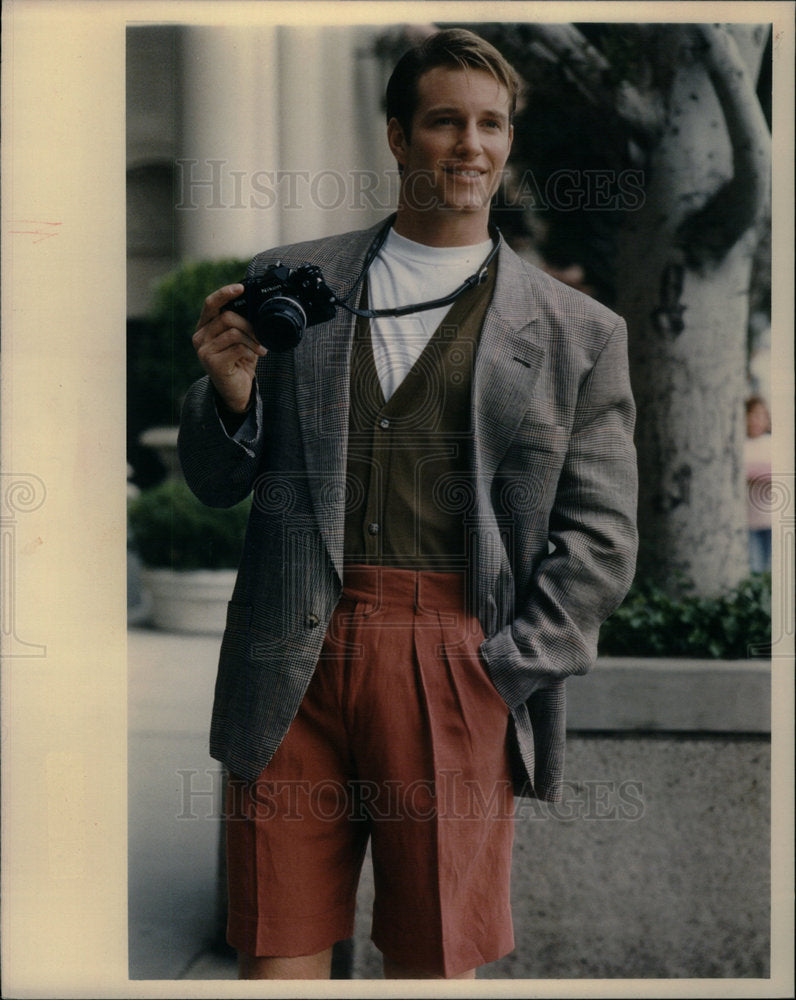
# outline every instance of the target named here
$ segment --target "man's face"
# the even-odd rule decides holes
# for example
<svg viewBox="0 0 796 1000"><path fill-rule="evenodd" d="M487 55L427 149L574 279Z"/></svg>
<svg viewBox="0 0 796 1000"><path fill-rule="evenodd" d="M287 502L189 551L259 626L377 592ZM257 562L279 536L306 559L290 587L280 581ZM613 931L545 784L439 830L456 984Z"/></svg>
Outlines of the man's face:
<svg viewBox="0 0 796 1000"><path fill-rule="evenodd" d="M418 79L418 101L411 125L411 134L407 137L395 118L388 124L388 136L393 154L402 166L402 200L415 213L428 213L430 225L439 212L486 215L490 201L498 187L511 146L513 130L509 120L510 104L508 90L484 70L434 67Z"/></svg>

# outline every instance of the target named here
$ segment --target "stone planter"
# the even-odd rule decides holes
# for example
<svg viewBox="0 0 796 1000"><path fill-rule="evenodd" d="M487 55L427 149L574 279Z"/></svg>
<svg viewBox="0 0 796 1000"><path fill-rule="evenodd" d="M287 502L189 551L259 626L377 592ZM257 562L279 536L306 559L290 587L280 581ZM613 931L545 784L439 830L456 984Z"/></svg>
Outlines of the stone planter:
<svg viewBox="0 0 796 1000"><path fill-rule="evenodd" d="M140 574L141 583L149 595L152 623L158 628L168 631L201 634L222 634L225 625L227 604L231 596L236 576L236 570L211 570L177 571L166 568L154 568L142 567Z"/></svg>
<svg viewBox="0 0 796 1000"><path fill-rule="evenodd" d="M726 660L601 656L593 670L583 676L573 677L567 682L567 724L571 731L745 733L766 734L771 732L771 661L762 659Z"/></svg>
<svg viewBox="0 0 796 1000"><path fill-rule="evenodd" d="M179 428L175 426L157 426L148 429L140 434L139 441L142 445L153 449L164 467L168 478L182 478L182 471L178 455L177 445Z"/></svg>

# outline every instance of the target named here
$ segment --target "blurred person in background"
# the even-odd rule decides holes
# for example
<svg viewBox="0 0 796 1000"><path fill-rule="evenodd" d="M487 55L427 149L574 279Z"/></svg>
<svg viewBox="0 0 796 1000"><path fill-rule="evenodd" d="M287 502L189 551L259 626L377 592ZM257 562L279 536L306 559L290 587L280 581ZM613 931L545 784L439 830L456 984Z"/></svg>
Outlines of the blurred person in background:
<svg viewBox="0 0 796 1000"><path fill-rule="evenodd" d="M769 411L765 401L759 396L751 396L746 401L746 421L745 462L747 489L747 508L749 535L750 569L754 574L771 570L772 537L770 499L772 465L771 442L771 423Z"/></svg>

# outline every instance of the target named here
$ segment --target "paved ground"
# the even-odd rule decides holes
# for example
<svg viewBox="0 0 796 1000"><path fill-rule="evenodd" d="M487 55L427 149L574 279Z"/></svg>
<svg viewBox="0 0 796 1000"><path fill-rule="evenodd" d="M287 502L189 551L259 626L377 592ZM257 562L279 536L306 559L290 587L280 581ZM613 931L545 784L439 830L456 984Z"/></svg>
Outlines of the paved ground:
<svg viewBox="0 0 796 1000"><path fill-rule="evenodd" d="M219 846L218 797L220 772L207 753L207 734L218 645L218 637L179 636L136 627L128 635L129 690L128 752L129 821L128 842L129 876L130 979L173 979L186 977L197 962L208 963L216 936L217 861ZM233 964L221 962L216 971L234 977Z"/></svg>
<svg viewBox="0 0 796 1000"><path fill-rule="evenodd" d="M522 979L764 977L768 976L769 862L769 745L765 734L578 734L569 744L567 801L558 811L531 807L517 828L513 879L516 952L482 971L482 978ZM233 956L220 947L218 886L220 768L207 754L207 735L219 637L180 636L134 626L129 632L129 946L131 979L235 979ZM379 978L379 957L367 938L371 888L367 866L360 892L354 971L355 979Z"/></svg>

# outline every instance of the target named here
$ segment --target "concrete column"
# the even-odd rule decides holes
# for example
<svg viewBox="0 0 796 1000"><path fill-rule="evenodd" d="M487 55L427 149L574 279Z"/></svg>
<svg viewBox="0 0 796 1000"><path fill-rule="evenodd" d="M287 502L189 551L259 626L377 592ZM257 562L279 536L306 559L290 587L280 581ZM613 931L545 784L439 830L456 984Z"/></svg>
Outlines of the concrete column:
<svg viewBox="0 0 796 1000"><path fill-rule="evenodd" d="M279 159L278 136L281 111L278 96L277 47L275 27L190 27L185 29L182 86L183 121L176 179L176 197L180 253L191 258L245 257L279 241L279 213L270 202L268 172L274 170Z"/></svg>
<svg viewBox="0 0 796 1000"><path fill-rule="evenodd" d="M183 111L176 195L180 251L190 257L247 256L267 247L367 227L392 211L397 191L397 175L387 147L382 108L383 79L372 48L377 29L365 26L279 26L254 28L185 28L183 52Z"/></svg>
<svg viewBox="0 0 796 1000"><path fill-rule="evenodd" d="M384 176L386 141L379 80L371 87L362 87L363 73L375 58L371 55L373 28L323 26L279 28L280 90L283 114L280 120L280 165L290 177L292 188L280 187L285 242L327 235L368 226L390 210L389 181Z"/></svg>

